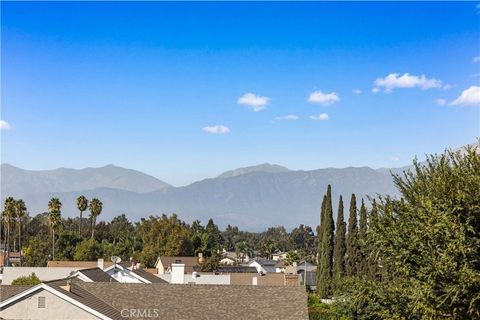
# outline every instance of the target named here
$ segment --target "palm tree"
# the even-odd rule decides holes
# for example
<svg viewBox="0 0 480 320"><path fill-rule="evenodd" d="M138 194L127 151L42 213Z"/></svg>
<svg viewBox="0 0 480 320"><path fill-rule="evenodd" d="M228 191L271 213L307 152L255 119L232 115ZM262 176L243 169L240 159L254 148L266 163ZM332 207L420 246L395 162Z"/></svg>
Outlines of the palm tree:
<svg viewBox="0 0 480 320"><path fill-rule="evenodd" d="M84 211L87 210L88 206L88 199L84 196L82 195L77 198L77 207L80 212L79 231L79 236L81 237L82 235L81 231L82 227L82 216Z"/></svg>
<svg viewBox="0 0 480 320"><path fill-rule="evenodd" d="M99 199L95 198L93 198L90 203L89 206L90 215L92 232L91 235L92 240L94 237L95 228L97 216L100 215L102 210L103 204Z"/></svg>
<svg viewBox="0 0 480 320"><path fill-rule="evenodd" d="M4 238L5 240L4 242L6 246L6 252L7 250L6 259L7 264L8 266L10 247L10 230L12 225L13 219L13 217L15 213L15 201L13 197L6 197L4 205L4 209L2 213L2 216L6 230Z"/></svg>
<svg viewBox="0 0 480 320"><path fill-rule="evenodd" d="M58 198L53 198L49 201L48 206L49 216L49 220L52 232L52 260L56 259L55 258L55 229L59 224L61 220L61 210L62 204Z"/></svg>
<svg viewBox="0 0 480 320"><path fill-rule="evenodd" d="M21 221L24 216L25 216L27 208L23 200L19 199L20 200L15 201L15 214L18 224L18 238L19 242L18 242L20 258L20 265L22 264L22 260L21 251L22 250L21 243Z"/></svg>

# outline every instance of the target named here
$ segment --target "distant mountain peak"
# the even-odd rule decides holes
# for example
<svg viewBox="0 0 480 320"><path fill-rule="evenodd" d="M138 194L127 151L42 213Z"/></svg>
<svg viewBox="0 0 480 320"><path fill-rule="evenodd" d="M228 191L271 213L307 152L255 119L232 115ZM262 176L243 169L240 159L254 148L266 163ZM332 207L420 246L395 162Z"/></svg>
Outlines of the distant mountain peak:
<svg viewBox="0 0 480 320"><path fill-rule="evenodd" d="M286 167L275 164L265 163L257 165L238 168L233 170L227 171L219 175L217 178L226 178L238 176L254 172L260 172L275 173L288 172L291 170L287 168Z"/></svg>

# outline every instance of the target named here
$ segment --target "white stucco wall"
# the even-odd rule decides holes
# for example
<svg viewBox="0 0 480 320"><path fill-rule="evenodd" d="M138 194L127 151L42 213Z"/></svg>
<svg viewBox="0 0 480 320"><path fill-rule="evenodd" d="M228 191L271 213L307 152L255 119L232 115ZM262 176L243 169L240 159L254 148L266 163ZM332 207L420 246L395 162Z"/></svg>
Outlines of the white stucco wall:
<svg viewBox="0 0 480 320"><path fill-rule="evenodd" d="M18 301L0 311L2 318L12 320L19 320L23 319L36 320L84 320L99 319L99 318L64 300L56 296L45 290L42 290L34 294ZM39 295L45 297L46 304L46 308L38 308L38 299Z"/></svg>
<svg viewBox="0 0 480 320"><path fill-rule="evenodd" d="M7 285L11 284L11 282L19 277L24 276L29 276L34 272L41 281L46 281L64 278L68 277L74 271L78 270L78 268L67 268L61 267L57 268L37 267L4 267L3 271L3 275L2 284Z"/></svg>
<svg viewBox="0 0 480 320"><path fill-rule="evenodd" d="M190 283L202 284L219 285L229 285L230 283L230 275L224 275L204 274L200 274L200 277L194 278L193 279L192 274L185 274L184 281L185 284ZM161 275L158 275L160 278L170 283L171 283L171 274L165 274Z"/></svg>

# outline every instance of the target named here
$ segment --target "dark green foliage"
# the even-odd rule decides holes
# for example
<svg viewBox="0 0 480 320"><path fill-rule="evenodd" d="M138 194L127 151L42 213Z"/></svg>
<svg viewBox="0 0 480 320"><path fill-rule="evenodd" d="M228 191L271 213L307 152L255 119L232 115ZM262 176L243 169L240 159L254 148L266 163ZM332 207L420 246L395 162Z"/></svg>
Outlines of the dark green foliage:
<svg viewBox="0 0 480 320"><path fill-rule="evenodd" d="M368 212L364 202L363 197L361 201L359 224L359 235L358 239L359 239L358 245L359 251L359 261L358 266L357 275L362 276L367 275L368 271L368 267L367 258L369 254L367 247L367 228Z"/></svg>
<svg viewBox="0 0 480 320"><path fill-rule="evenodd" d="M41 280L37 277L35 273L30 274L32 275L26 276L22 276L13 280L11 284L12 285L36 285L41 283Z"/></svg>
<svg viewBox="0 0 480 320"><path fill-rule="evenodd" d="M352 194L350 202L349 218L348 225L348 231L346 241L346 258L345 271L347 276L355 276L357 273L357 269L359 262L358 234L357 217L356 198L355 194Z"/></svg>
<svg viewBox="0 0 480 320"><path fill-rule="evenodd" d="M332 293L332 279L333 263L334 229L333 211L332 207L331 188L329 184L327 191L323 208L323 227L321 226L322 231L320 240L319 263L317 269L318 278L317 281L317 290L320 297L325 298L330 297Z"/></svg>
<svg viewBox="0 0 480 320"><path fill-rule="evenodd" d="M341 280L345 273L345 265L346 243L346 224L344 220L344 208L343 199L340 195L339 201L337 217L336 226L335 241L334 246L334 261L333 272L334 286L337 287L340 285Z"/></svg>
<svg viewBox="0 0 480 320"><path fill-rule="evenodd" d="M103 254L101 246L95 239L85 239L76 246L76 248L74 256L74 260L81 261L90 261L98 259L98 258L103 256Z"/></svg>
<svg viewBox="0 0 480 320"><path fill-rule="evenodd" d="M34 267L32 266L41 267L46 267L49 257L51 253L51 249L49 243L49 239L47 235L42 235L40 236L31 238L26 246L24 246L23 259L23 266L27 266Z"/></svg>
<svg viewBox="0 0 480 320"><path fill-rule="evenodd" d="M361 319L480 319L480 154L471 148L460 152L449 151L442 155L430 156L425 165L414 161L414 170L402 176L395 176L395 183L402 195L401 199L382 198L378 206L378 217L371 220L371 226L368 233L368 242L379 265L379 276L374 280L353 279L346 292L344 301L352 316Z"/></svg>

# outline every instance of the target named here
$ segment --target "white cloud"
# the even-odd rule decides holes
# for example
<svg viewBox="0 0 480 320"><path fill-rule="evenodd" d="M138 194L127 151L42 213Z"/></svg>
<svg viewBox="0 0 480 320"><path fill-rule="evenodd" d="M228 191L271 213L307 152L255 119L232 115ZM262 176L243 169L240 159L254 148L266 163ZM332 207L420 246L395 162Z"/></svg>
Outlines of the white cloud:
<svg viewBox="0 0 480 320"><path fill-rule="evenodd" d="M333 92L329 93L324 93L321 91L314 91L309 95L308 102L313 103L318 103L327 106L337 102L341 100L337 93Z"/></svg>
<svg viewBox="0 0 480 320"><path fill-rule="evenodd" d="M458 98L451 102L450 105L480 105L480 86L472 86L463 91Z"/></svg>
<svg viewBox="0 0 480 320"><path fill-rule="evenodd" d="M329 116L325 113L323 113L317 116L313 116L313 115L309 117L310 119L318 121L324 121L329 119Z"/></svg>
<svg viewBox="0 0 480 320"><path fill-rule="evenodd" d="M359 89L355 89L351 91L355 94L361 94L362 92L363 91Z"/></svg>
<svg viewBox="0 0 480 320"><path fill-rule="evenodd" d="M392 73L383 78L377 78L374 82L375 86L379 89L383 87L385 92L389 93L396 88L413 88L418 87L424 90L432 88L442 88L442 81L435 78L429 79L424 75L418 76L407 73L401 75L398 73Z"/></svg>
<svg viewBox="0 0 480 320"><path fill-rule="evenodd" d="M376 87L375 86L372 90L373 93L376 93L380 92L380 89Z"/></svg>
<svg viewBox="0 0 480 320"><path fill-rule="evenodd" d="M394 156L390 158L390 160L396 162L400 161L400 158L396 156Z"/></svg>
<svg viewBox="0 0 480 320"><path fill-rule="evenodd" d="M253 93L245 93L245 94L238 98L237 103L239 104L246 105L250 108L255 112L257 112L263 110L269 102L270 98L262 96L257 95Z"/></svg>
<svg viewBox="0 0 480 320"><path fill-rule="evenodd" d="M214 134L227 134L231 131L230 130L228 127L221 125L217 125L213 126L207 126L202 129L203 131Z"/></svg>
<svg viewBox="0 0 480 320"><path fill-rule="evenodd" d="M284 116L279 116L275 117L275 120L279 121L286 120L297 120L300 118L296 115L286 115Z"/></svg>
<svg viewBox="0 0 480 320"><path fill-rule="evenodd" d="M8 122L4 120L0 120L0 129L3 130L8 130L12 127L11 126Z"/></svg>
<svg viewBox="0 0 480 320"><path fill-rule="evenodd" d="M474 62L472 63L476 63L480 62L480 56L475 56L477 57L474 57L472 61Z"/></svg>
<svg viewBox="0 0 480 320"><path fill-rule="evenodd" d="M435 102L436 104L440 105L444 105L448 102L444 99L439 98L441 99L436 99Z"/></svg>

